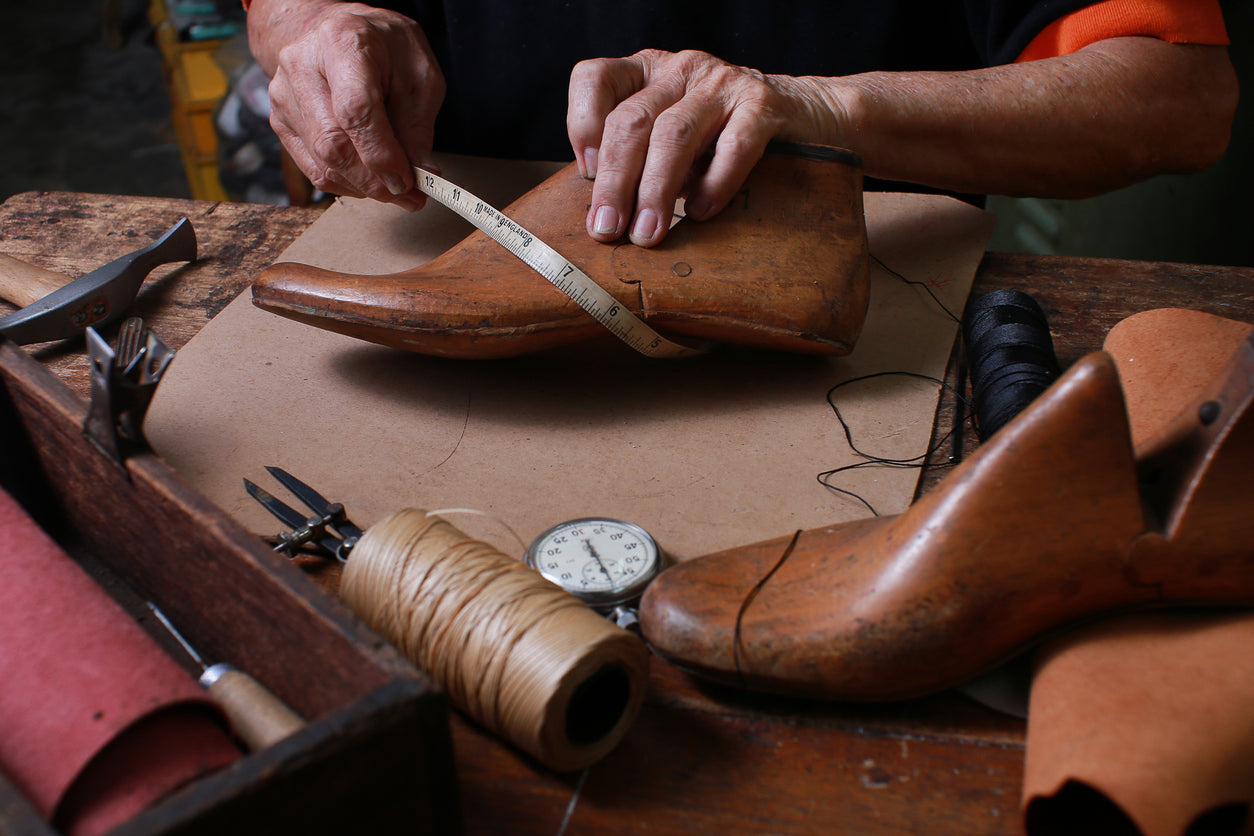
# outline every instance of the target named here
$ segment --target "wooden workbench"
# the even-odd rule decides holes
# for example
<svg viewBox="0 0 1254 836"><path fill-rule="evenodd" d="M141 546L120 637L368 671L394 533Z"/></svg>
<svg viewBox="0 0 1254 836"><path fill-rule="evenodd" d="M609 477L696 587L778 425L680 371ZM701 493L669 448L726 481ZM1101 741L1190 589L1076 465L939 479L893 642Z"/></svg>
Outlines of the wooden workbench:
<svg viewBox="0 0 1254 836"><path fill-rule="evenodd" d="M584 775L555 775L530 762L459 716L452 719L465 832L526 834L699 833L1013 834L1021 832L1018 808L1023 758L1023 724L953 693L896 705L819 704L744 694L701 684L654 659L650 695L641 716L619 749ZM0 252L76 276L155 238L184 214L190 218L200 241L201 259L188 267L159 269L145 286L133 310L176 350L188 341L319 215L319 210L174 200L56 193L26 193L0 205ZM1011 286L1032 292L1049 315L1060 360L1066 365L1099 346L1109 327L1132 313L1156 307L1187 307L1254 322L1254 269L988 254L976 278L975 293ZM28 348L85 399L89 377L82 339ZM938 413L938 434L952 425L952 398L945 398ZM959 451L976 443L969 431L959 437ZM921 482L924 491L942 476L935 472ZM934 457L941 461L955 450L948 445Z"/></svg>

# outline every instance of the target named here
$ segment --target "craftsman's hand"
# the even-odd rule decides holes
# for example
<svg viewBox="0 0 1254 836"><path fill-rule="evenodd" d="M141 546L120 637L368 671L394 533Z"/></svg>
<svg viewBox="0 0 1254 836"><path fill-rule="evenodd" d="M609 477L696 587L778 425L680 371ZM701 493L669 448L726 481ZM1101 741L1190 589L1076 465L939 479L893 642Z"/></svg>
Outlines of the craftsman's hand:
<svg viewBox="0 0 1254 836"><path fill-rule="evenodd" d="M312 17L303 35L279 49L270 89L272 126L298 166L318 189L337 194L392 202L411 210L421 208L426 198L414 189L412 166L426 162L432 145L434 120L445 95L445 81L422 30L414 21L397 13L354 3L328 4Z"/></svg>
<svg viewBox="0 0 1254 836"><path fill-rule="evenodd" d="M570 79L567 128L580 172L596 179L586 226L591 237L608 243L627 233L633 243L647 247L661 242L669 227L677 197L686 197L685 214L698 220L708 219L727 205L762 155L768 142L775 137L802 140L808 133L804 81L740 68L702 52L670 53L648 49L627 58L587 60L575 66Z"/></svg>
<svg viewBox="0 0 1254 836"><path fill-rule="evenodd" d="M567 130L581 171L596 180L586 226L594 239L610 242L626 233L639 245L652 246L664 238L676 196L685 195L688 216L705 220L729 203L772 138L845 147L862 157L866 176L915 183L956 192L1070 198L1100 194L1161 173L1190 173L1211 166L1225 151L1238 97L1236 77L1225 47L1170 43L1146 36L1104 39L1068 55L962 72L870 72L840 77L778 77L730 65L704 53L645 51L624 59L598 59L580 63L571 74Z"/></svg>

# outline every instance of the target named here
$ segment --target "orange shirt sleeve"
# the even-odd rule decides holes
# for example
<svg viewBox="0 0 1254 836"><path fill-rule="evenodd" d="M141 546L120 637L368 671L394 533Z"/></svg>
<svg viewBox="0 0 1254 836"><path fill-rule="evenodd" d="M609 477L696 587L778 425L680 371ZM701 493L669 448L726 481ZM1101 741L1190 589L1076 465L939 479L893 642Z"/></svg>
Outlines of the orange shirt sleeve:
<svg viewBox="0 0 1254 836"><path fill-rule="evenodd" d="M1040 32L1016 60L1022 62L1072 53L1088 45L1107 38L1125 36L1149 36L1170 42L1215 45L1229 45L1228 35L1218 0L1101 0L1092 5L1064 16Z"/></svg>

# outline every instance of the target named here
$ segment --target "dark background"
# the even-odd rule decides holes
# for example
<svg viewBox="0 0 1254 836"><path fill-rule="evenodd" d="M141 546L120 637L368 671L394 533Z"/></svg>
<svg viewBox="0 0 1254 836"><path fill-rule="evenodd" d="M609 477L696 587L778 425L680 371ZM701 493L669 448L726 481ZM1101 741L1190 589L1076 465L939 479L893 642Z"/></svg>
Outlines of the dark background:
<svg viewBox="0 0 1254 836"><path fill-rule="evenodd" d="M147 19L147 0L114 0L115 13L103 14L108 5L102 0L19 0L11 5L0 28L0 199L25 190L55 190L190 198L170 117L170 106L162 75L160 57ZM112 23L101 26L106 16Z"/></svg>

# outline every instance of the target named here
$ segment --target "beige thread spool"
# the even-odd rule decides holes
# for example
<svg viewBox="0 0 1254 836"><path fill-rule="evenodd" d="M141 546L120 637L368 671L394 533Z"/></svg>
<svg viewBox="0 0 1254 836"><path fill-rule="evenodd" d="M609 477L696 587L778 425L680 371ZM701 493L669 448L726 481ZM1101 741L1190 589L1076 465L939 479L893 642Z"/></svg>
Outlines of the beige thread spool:
<svg viewBox="0 0 1254 836"><path fill-rule="evenodd" d="M395 513L370 528L355 547L341 578L341 596L352 609L444 688L454 705L557 772L579 769L600 759L616 746L637 715L643 699L648 669L648 652L641 639L611 623L519 561L465 535L443 519L422 510L410 509Z"/></svg>

